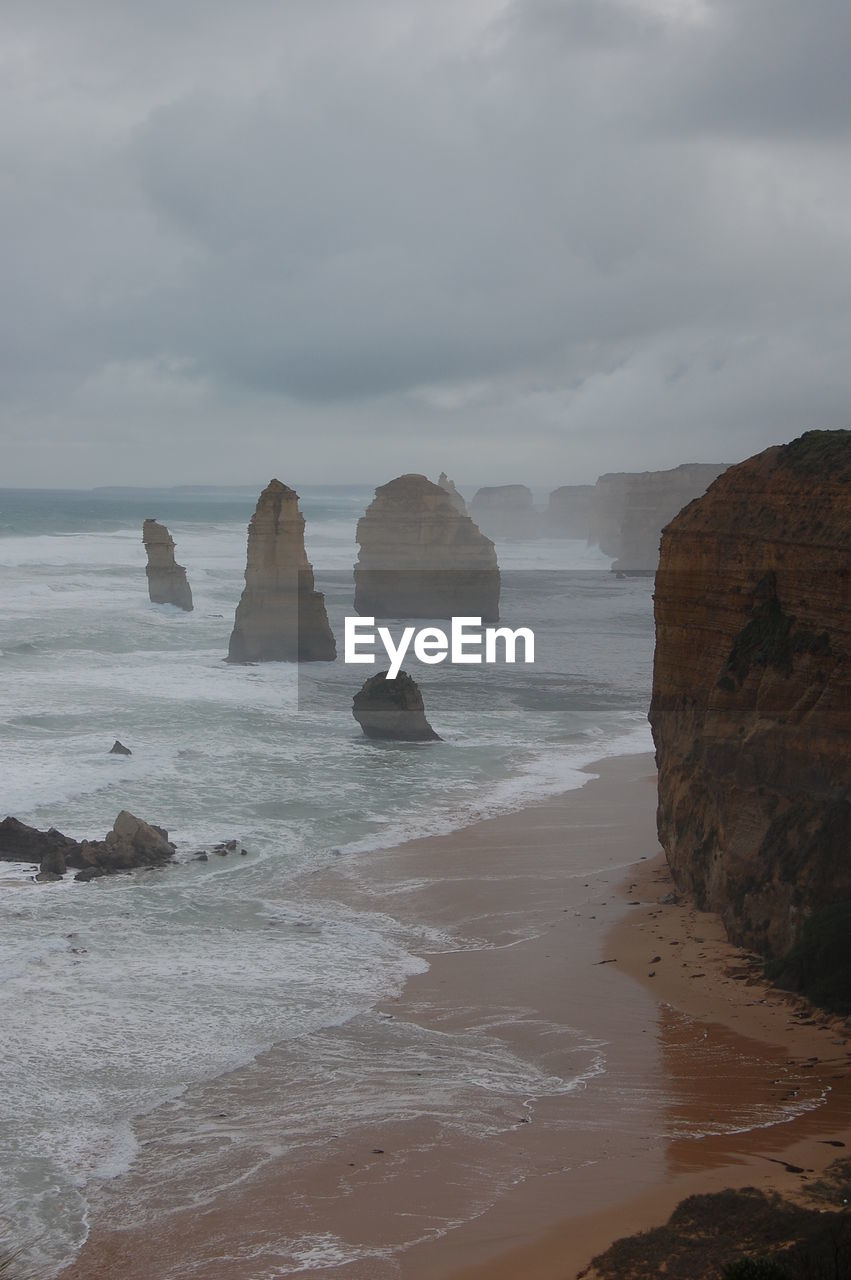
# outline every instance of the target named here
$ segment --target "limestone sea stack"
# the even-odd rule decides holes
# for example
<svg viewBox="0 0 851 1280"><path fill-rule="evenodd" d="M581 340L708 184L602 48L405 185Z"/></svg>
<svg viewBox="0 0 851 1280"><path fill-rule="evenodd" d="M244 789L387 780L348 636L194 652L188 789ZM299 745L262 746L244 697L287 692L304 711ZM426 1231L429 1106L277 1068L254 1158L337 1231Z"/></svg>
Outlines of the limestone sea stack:
<svg viewBox="0 0 851 1280"><path fill-rule="evenodd" d="M186 611L193 611L193 599L185 568L175 562L175 545L167 527L150 517L144 521L142 536L147 555L146 572L151 603L170 604Z"/></svg>
<svg viewBox="0 0 851 1280"><path fill-rule="evenodd" d="M457 488L454 482L449 478L445 472L441 472L437 484L449 494L455 508L462 514L467 514L467 509L465 500Z"/></svg>
<svg viewBox="0 0 851 1280"><path fill-rule="evenodd" d="M486 536L495 538L522 539L539 537L543 532L543 522L541 514L535 507L532 494L527 486L520 484L506 485L480 488L475 494L470 505L470 513Z"/></svg>
<svg viewBox="0 0 851 1280"><path fill-rule="evenodd" d="M549 496L545 519L547 533L553 536L587 541L591 528L591 510L595 489L594 485L566 485L553 490Z"/></svg>
<svg viewBox="0 0 851 1280"><path fill-rule="evenodd" d="M813 431L787 445L772 448L726 471L664 529L655 592L656 644L651 718L659 772L658 831L677 885L703 908L720 912L731 939L768 956L780 956L799 941L805 920L830 904L851 901L851 749L851 431Z"/></svg>
<svg viewBox="0 0 851 1280"><path fill-rule="evenodd" d="M359 556L355 569L355 610L361 615L388 618L450 618L457 615L480 617L487 622L498 621L500 577L494 545L469 517L458 512L447 492L420 474L405 474L376 489L376 497L358 523Z"/></svg>
<svg viewBox="0 0 851 1280"><path fill-rule="evenodd" d="M426 718L423 699L418 685L408 673L402 671L393 679L388 679L386 670L370 677L353 699L353 715L369 738L405 741L441 741Z"/></svg>
<svg viewBox="0 0 851 1280"><path fill-rule="evenodd" d="M231 663L270 661L333 661L336 656L336 645L328 620L323 594L315 590L313 570L305 552L304 537L305 520L298 506L298 493L274 478L261 494L249 526L245 586L237 608L227 659Z"/></svg>

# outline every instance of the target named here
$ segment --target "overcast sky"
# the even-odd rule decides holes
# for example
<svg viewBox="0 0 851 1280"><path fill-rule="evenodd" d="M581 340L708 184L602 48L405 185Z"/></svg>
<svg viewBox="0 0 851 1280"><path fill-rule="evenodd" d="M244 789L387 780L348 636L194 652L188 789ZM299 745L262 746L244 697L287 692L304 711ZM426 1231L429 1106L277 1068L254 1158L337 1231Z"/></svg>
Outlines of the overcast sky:
<svg viewBox="0 0 851 1280"><path fill-rule="evenodd" d="M843 0L54 0L4 0L0 9L0 120L3 278L0 422L3 486L235 482L381 482L402 471L449 472L462 484L525 481L544 486L593 480L601 470L669 467L684 461L734 461L809 428L849 426L851 195L851 3Z"/></svg>

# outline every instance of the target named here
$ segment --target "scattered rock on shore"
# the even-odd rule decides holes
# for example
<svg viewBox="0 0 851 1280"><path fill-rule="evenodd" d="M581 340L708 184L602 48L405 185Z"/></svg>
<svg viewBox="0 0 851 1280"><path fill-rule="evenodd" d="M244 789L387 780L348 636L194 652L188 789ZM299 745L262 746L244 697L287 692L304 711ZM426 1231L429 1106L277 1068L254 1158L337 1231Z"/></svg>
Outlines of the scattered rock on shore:
<svg viewBox="0 0 851 1280"><path fill-rule="evenodd" d="M7 817L0 825L0 860L34 863L39 865L38 880L45 881L59 879L69 870L77 870L76 879L85 881L121 871L166 865L173 860L175 847L168 839L168 832L122 809L104 840L78 841L52 828L45 832L29 826L12 817Z"/></svg>

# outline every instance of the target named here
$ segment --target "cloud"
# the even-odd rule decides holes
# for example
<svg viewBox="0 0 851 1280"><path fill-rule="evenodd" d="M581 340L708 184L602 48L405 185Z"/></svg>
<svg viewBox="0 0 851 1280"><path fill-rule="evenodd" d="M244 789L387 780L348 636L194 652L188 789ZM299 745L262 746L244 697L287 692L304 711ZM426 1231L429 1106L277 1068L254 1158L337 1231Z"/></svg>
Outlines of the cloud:
<svg viewBox="0 0 851 1280"><path fill-rule="evenodd" d="M284 436L293 461L308 478L373 478L371 440L405 469L464 468L472 480L589 478L613 465L657 465L754 451L800 426L840 425L845 402L841 335L848 334L848 85L842 62L851 13L835 0L706 0L673 5L663 0L356 0L136 5L4 5L5 84L0 143L8 184L2 192L5 298L0 414L11 480L33 483L38 456L21 444L28 432L57 440L55 467L78 483L137 480L154 466L149 442L163 440L174 480L260 479ZM77 437L98 441L94 461L64 467L61 443ZM231 457L233 421L253 440L253 457Z"/></svg>

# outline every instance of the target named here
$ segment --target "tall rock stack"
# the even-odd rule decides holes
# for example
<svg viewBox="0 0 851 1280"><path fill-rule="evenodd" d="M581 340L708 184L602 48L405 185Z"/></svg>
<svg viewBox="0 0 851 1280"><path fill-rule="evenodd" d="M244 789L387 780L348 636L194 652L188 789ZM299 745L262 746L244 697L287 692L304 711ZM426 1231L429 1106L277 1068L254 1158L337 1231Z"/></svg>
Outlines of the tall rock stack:
<svg viewBox="0 0 851 1280"><path fill-rule="evenodd" d="M851 751L851 431L809 432L790 444L770 449L728 470L664 529L655 595L657 637L651 715L659 772L658 830L677 885L695 897L698 906L720 912L732 939L770 956L779 956L799 941L805 919L829 904L851 900Z"/></svg>
<svg viewBox="0 0 851 1280"><path fill-rule="evenodd" d="M488 622L498 621L500 578L495 548L469 517L457 511L448 492L422 475L405 474L378 488L374 500L358 523L359 558L355 568L355 610L362 615L389 618L449 618L456 615L477 616Z"/></svg>
<svg viewBox="0 0 851 1280"><path fill-rule="evenodd" d="M467 509L465 499L458 490L454 482L449 478L445 472L441 472L437 484L449 494L456 509L462 514L467 514Z"/></svg>
<svg viewBox="0 0 851 1280"><path fill-rule="evenodd" d="M146 519L143 524L142 536L147 556L146 572L150 599L153 603L174 605L186 611L193 611L193 599L185 568L175 562L175 545L167 527L153 519Z"/></svg>
<svg viewBox="0 0 851 1280"><path fill-rule="evenodd" d="M294 491L274 478L261 494L248 529L248 543L245 585L237 610L227 660L233 663L268 661L333 661L336 656L336 644L328 622L323 595L314 589L313 569L306 556L304 541L305 522Z"/></svg>

